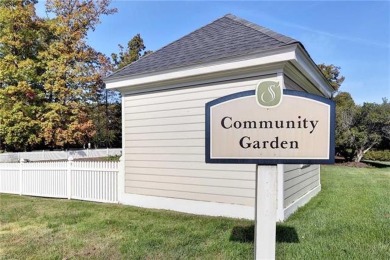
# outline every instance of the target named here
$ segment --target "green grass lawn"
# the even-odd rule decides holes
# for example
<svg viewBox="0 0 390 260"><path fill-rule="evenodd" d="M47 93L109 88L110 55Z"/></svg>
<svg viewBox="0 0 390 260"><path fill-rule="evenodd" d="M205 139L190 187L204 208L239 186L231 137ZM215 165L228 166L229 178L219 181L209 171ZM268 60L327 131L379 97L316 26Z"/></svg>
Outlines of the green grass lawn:
<svg viewBox="0 0 390 260"><path fill-rule="evenodd" d="M0 259L162 259L253 259L253 221L196 216L165 211L149 210L126 206L64 200L36 198L1 194L0 199ZM377 169L373 168L364 169L330 166L322 167L322 192L307 205L299 210L285 222L277 225L277 244L276 255L278 259L390 259L390 172L388 168Z"/></svg>
<svg viewBox="0 0 390 260"><path fill-rule="evenodd" d="M279 259L390 259L390 170L385 168L380 169L374 168L355 168L327 166L322 168L321 174L322 192L305 206L289 218L283 225L294 228L299 239L299 243L278 243L277 248L277 255Z"/></svg>

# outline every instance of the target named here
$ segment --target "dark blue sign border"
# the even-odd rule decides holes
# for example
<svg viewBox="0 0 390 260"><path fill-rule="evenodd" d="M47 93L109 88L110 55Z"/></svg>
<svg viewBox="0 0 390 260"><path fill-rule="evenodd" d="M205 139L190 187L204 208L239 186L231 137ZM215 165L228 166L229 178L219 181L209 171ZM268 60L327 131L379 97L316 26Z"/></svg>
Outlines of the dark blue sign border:
<svg viewBox="0 0 390 260"><path fill-rule="evenodd" d="M229 100L235 99L247 96L255 96L255 90L246 91L240 92L222 97L211 101L207 103L205 108L206 124L205 126L206 128L205 146L206 150L205 159L206 163L219 163L224 164L228 163L237 164L260 164L264 165L287 164L334 164L335 158L335 104L332 100L316 95L304 92L299 91L287 90L283 90L284 95L298 96L318 101L326 104L330 106L330 122L329 159L258 159L214 159L210 158L210 113L211 107Z"/></svg>

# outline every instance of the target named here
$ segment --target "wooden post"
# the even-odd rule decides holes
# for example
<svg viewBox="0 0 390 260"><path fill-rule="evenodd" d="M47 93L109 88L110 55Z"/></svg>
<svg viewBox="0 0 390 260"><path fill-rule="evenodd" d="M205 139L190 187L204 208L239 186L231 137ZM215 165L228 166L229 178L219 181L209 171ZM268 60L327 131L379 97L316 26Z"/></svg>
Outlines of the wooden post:
<svg viewBox="0 0 390 260"><path fill-rule="evenodd" d="M276 239L276 229L277 207L277 166L267 166L257 165L256 178L256 194L255 217L255 259L275 259Z"/></svg>

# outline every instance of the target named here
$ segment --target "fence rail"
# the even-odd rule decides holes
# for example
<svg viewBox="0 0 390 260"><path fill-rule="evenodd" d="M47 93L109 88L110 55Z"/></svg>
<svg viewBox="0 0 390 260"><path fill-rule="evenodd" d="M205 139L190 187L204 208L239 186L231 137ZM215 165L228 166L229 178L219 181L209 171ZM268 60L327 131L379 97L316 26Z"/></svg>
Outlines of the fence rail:
<svg viewBox="0 0 390 260"><path fill-rule="evenodd" d="M119 162L94 162L66 161L64 162L44 162L22 163L0 163L0 193L7 193L36 196L75 199L102 202L110 202L114 203L118 202L118 182Z"/></svg>
<svg viewBox="0 0 390 260"><path fill-rule="evenodd" d="M6 153L0 154L0 162L18 162L22 159L26 159L32 161L39 161L62 160L67 160L71 155L74 159L83 158L87 158L100 157L120 155L123 153L121 148L110 149L106 149L88 149L80 150L58 151L43 151L45 150L39 151L26 152L10 153Z"/></svg>

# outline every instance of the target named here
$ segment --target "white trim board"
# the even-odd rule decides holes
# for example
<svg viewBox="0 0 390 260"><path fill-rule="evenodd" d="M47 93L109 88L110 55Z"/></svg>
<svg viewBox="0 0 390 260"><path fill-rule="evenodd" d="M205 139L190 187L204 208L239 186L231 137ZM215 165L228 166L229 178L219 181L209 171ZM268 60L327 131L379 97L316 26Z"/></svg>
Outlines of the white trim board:
<svg viewBox="0 0 390 260"><path fill-rule="evenodd" d="M210 216L217 216L253 220L255 215L255 208L250 206L212 202L200 201L162 197L142 195L125 193L119 196L120 202L121 204L135 206L144 208L155 209L169 210L199 215ZM319 185L294 202L284 209L284 215L282 217L278 208L277 221L284 221L300 207L301 207L310 201L310 199L317 195L321 190L321 186Z"/></svg>
<svg viewBox="0 0 390 260"><path fill-rule="evenodd" d="M297 200L292 203L287 207L284 210L284 219L282 220L285 220L292 214L297 211L298 208L303 206L308 203L311 199L312 198L318 194L321 190L321 185L318 185L313 189L308 192Z"/></svg>
<svg viewBox="0 0 390 260"><path fill-rule="evenodd" d="M249 206L212 202L199 201L162 197L141 195L135 194L130 194L126 193L119 196L120 200L119 203L146 208L155 209L171 210L181 212L200 215L213 216L220 216L225 217L247 219L252 220L254 219L255 211L254 207Z"/></svg>
<svg viewBox="0 0 390 260"><path fill-rule="evenodd" d="M208 75L220 72L230 75L233 70L269 65L274 63L283 62L295 59L295 53L296 45L291 45L280 49L271 51L262 52L242 57L232 59L228 59L212 63L208 63L199 65L186 67L154 73L149 73L138 75L129 75L120 79L113 79L115 80L106 79L105 81L107 89L115 89L121 92L121 88L147 84L157 84L165 81L169 81L186 78L192 78L197 76L206 77Z"/></svg>

